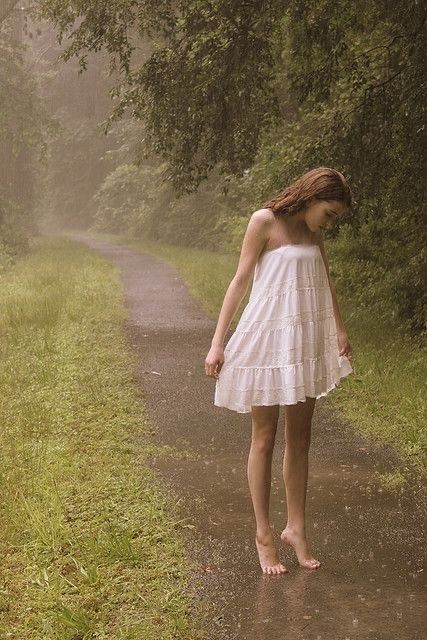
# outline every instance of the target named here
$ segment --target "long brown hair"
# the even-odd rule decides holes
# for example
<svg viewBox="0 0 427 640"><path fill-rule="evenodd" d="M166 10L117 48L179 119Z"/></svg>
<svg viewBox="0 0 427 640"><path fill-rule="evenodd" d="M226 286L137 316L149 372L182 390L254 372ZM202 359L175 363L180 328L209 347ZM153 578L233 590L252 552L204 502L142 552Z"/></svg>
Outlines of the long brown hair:
<svg viewBox="0 0 427 640"><path fill-rule="evenodd" d="M300 211L305 209L311 200L341 201L345 203L347 207L350 207L352 200L352 194L349 186L344 176L338 171L334 169L326 167L317 167L304 174L278 194L269 199L266 203L263 204L263 208L270 208L276 214L293 215Z"/></svg>

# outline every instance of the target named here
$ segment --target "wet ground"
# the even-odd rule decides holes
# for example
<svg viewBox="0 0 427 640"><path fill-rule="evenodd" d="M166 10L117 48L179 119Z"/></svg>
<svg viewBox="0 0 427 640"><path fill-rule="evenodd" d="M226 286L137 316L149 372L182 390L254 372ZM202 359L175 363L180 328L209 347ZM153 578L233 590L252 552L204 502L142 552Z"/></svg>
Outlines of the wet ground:
<svg viewBox="0 0 427 640"><path fill-rule="evenodd" d="M254 544L254 521L245 467L250 444L250 414L240 414L213 406L214 380L205 376L204 361L217 322L207 316L173 267L156 258L98 240L75 236L120 268L129 315L126 325L129 341L139 356L138 378L141 382L149 416L155 427L154 442L196 452L196 456L180 459L153 458L152 465L175 493L183 497L180 509L193 529L188 529L188 552L197 559L198 571L194 578L198 593L212 601L216 611L208 621L208 640L391 640L417 640L426 637L423 592L425 582L422 489L415 479L409 488L393 493L381 488L374 473L392 471L400 461L391 448L370 445L334 416L326 398L317 399L314 415L307 500L307 531L313 554L321 560L323 566L315 572L300 568L290 549L280 548L280 556L291 571L283 576L266 576L261 573ZM277 539L285 523L285 498L281 469L284 442L282 429L278 432L274 458L271 508L272 522ZM283 408L279 422L283 428ZM330 393L340 394L339 386Z"/></svg>

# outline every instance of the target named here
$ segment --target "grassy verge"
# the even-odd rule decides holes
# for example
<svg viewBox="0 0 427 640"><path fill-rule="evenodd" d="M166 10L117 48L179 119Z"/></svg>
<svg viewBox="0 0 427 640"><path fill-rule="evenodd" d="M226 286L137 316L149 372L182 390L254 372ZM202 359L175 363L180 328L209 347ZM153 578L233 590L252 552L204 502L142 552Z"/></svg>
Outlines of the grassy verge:
<svg viewBox="0 0 427 640"><path fill-rule="evenodd" d="M425 472L426 430L425 401L426 359L423 351L408 339L404 339L387 319L378 314L352 308L351 302L338 292L340 306L354 352L353 365L354 373L342 381L339 387L325 398L325 402L343 419L349 422L362 434L380 443L392 444L401 454L403 467L392 476L385 479L390 486L404 482L405 472ZM191 249L106 234L90 234L94 237L122 244L162 258L177 268L191 291L201 302L207 313L216 318L220 310L224 294L237 266L238 256L218 254L197 249ZM231 327L235 328L249 294L249 290Z"/></svg>
<svg viewBox="0 0 427 640"><path fill-rule="evenodd" d="M0 637L16 640L83 640L92 638L114 640L200 639L201 611L189 585L190 569L185 558L183 539L185 523L177 521L176 497L165 494L144 460L151 450L139 442L150 429L140 392L133 377L136 362L122 331L124 312L118 275L112 266L87 249L68 240L37 239L30 255L0 276L0 425L0 484L1 492L0 517L2 570L0 576Z"/></svg>

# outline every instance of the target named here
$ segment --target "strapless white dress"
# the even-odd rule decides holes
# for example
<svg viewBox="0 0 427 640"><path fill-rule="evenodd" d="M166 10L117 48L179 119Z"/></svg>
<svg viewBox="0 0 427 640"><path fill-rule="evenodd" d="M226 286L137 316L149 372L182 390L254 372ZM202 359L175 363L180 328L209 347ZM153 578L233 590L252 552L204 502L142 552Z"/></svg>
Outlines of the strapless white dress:
<svg viewBox="0 0 427 640"><path fill-rule="evenodd" d="M318 398L325 395L339 384L340 380L354 371L347 356L340 356L331 293L322 254L318 245L288 244L262 254L255 267L252 287L248 303L243 312L236 328L224 349L224 362L216 382L214 405L227 408L240 413L249 413L253 405L288 405L303 401L308 397Z"/></svg>

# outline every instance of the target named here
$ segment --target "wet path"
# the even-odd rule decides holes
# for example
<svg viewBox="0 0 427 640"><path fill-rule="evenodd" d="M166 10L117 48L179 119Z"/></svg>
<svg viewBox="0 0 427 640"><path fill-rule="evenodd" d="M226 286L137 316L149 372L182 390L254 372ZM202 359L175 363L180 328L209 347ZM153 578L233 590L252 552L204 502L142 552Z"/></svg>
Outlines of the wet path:
<svg viewBox="0 0 427 640"><path fill-rule="evenodd" d="M241 415L213 405L214 380L205 376L204 362L215 325L192 297L175 269L158 259L101 241L75 236L120 268L129 315L126 327L131 344L140 357L139 375L150 418L156 429L154 441L198 452L198 459L156 459L152 463L165 480L182 499L182 513L194 527L189 538L189 550L197 559L199 571L195 579L199 592L214 601L216 612L209 624L208 640L391 640L417 640L425 637L422 592L424 582L423 559L423 515L415 488L394 495L380 488L375 481L375 471L392 471L397 461L391 450L371 446L332 416L325 397L317 401L314 414L307 505L307 531L313 554L321 560L322 566L316 573L301 569L288 549L279 550L291 573L281 576L262 576L254 544L254 521L246 475L246 464L250 441L250 414ZM273 466L271 514L277 540L285 523L283 483L281 473L283 430L278 430ZM279 419L283 425L283 408Z"/></svg>

